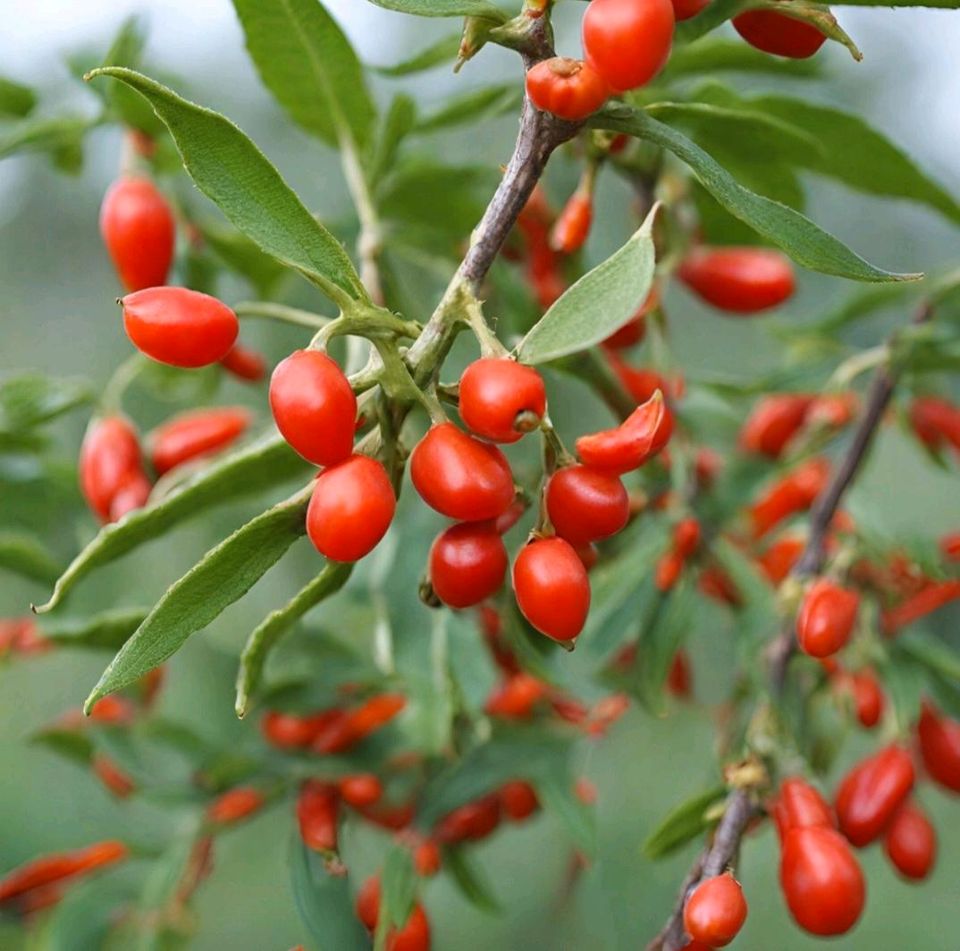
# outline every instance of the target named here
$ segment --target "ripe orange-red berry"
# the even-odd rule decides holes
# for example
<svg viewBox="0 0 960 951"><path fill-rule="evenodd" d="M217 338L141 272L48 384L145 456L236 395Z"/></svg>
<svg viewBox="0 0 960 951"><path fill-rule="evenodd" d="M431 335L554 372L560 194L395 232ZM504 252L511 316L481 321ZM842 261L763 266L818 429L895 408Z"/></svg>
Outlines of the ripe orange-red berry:
<svg viewBox="0 0 960 951"><path fill-rule="evenodd" d="M702 881L687 899L684 909L684 927L692 938L703 942L712 948L723 948L736 937L745 922L748 910L741 886L729 872Z"/></svg>
<svg viewBox="0 0 960 951"><path fill-rule="evenodd" d="M720 310L737 314L752 314L778 306L791 297L795 288L793 269L788 259L779 252L768 249L748 247L696 248L685 257L678 271L679 279L704 300Z"/></svg>
<svg viewBox="0 0 960 951"><path fill-rule="evenodd" d="M535 629L557 641L571 641L577 637L585 624L590 602L590 589L585 567L571 545L559 537L535 540L524 547L516 558L513 569L513 585L520 611Z"/></svg>
<svg viewBox="0 0 960 951"><path fill-rule="evenodd" d="M535 369L505 358L482 358L470 364L461 376L459 391L459 411L466 426L478 436L500 443L513 443L538 425L546 410L546 394L542 377Z"/></svg>
<svg viewBox="0 0 960 951"><path fill-rule="evenodd" d="M152 432L148 440L152 465L159 476L188 461L225 449L244 433L249 425L252 417L249 411L240 407L224 407L189 411L172 418Z"/></svg>
<svg viewBox="0 0 960 951"><path fill-rule="evenodd" d="M502 585L508 565L508 556L502 539L495 526L489 522L466 522L449 527L436 538L431 548L429 558L429 576L434 593L445 604L454 608L463 608L477 604L494 594Z"/></svg>
<svg viewBox="0 0 960 951"><path fill-rule="evenodd" d="M579 121L596 112L609 96L610 91L598 72L587 63L563 57L555 57L536 64L526 73L526 91L531 102L540 110L569 121Z"/></svg>

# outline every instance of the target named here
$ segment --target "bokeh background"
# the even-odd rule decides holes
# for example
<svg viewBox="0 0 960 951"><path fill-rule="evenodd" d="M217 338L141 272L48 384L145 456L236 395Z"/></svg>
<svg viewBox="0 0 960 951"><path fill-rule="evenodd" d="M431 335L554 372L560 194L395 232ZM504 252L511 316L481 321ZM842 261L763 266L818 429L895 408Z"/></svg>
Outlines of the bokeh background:
<svg viewBox="0 0 960 951"><path fill-rule="evenodd" d="M499 948L634 949L660 926L691 852L654 865L641 858L638 845L673 804L705 786L713 775L710 717L698 704L659 720L634 712L583 761L584 770L599 785L600 860L570 899L562 892L571 852L563 831L547 818L496 837L478 852L507 911L500 917L483 916L440 878L425 889L439 951ZM332 221L349 213L336 158L287 122L259 82L244 53L242 36L229 0L0 0L0 71L42 90L44 112L93 111L91 96L70 78L64 57L85 49L102 52L125 15L142 14L149 25L148 61L182 92L231 116L267 153L310 206ZM116 282L97 233L98 202L118 167L119 132L106 128L91 135L82 174L58 176L43 158L16 157L0 163L0 365L3 370L34 368L102 381L130 351L115 309ZM102 667L102 658L66 655L0 670L0 871L42 852L116 835L149 835L168 826L156 811L138 802L120 807L82 771L27 743L28 734L81 701ZM823 80L805 86L811 96L863 113L955 194L960 194L960 125L957 121L960 14L949 11L841 9L838 18L866 54L860 65L832 43L820 53L827 65ZM217 869L199 896L196 948L281 951L304 939L287 883L288 816L274 810L218 843ZM831 945L843 949L951 951L960 933L960 805L925 787L922 794L941 831L942 859L933 879L915 892L896 879L876 847L863 856L870 883L869 907L857 931ZM957 231L927 211L814 183L808 214L874 262L898 271L929 270L960 263ZM177 656L163 710L201 724L204 732L243 734L231 711L235 657L250 624L305 578L310 563L301 550L300 577L270 576ZM940 532L955 526L960 500L956 478L928 464L889 426L853 499L886 532ZM147 602L239 519L235 510L178 530L172 540L151 544L126 564L101 572L77 594L76 606ZM666 299L683 368L758 373L777 364L780 349L750 322L725 322L675 290ZM748 843L740 870L752 911L737 948L793 950L817 946L791 926L776 887L774 838L768 829ZM397 62L450 30L451 22L414 20L353 0L326 0L367 63ZM508 157L516 122L509 116L432 138L431 145L443 158L495 168ZM515 57L491 48L456 77L441 69L403 83L425 104L440 104L450 91L520 72ZM699 624L691 647L698 700L709 700L731 660L725 624ZM621 243L628 227L622 193L604 181L590 257L599 260ZM785 319L808 320L852 289L844 282L806 274ZM0 617L20 613L44 591L0 576ZM577 53L579 4L563 2L557 14L559 51ZM549 186L558 202L575 181L573 165L558 157L549 171ZM278 359L296 343L272 329L250 339ZM71 454L79 444L83 419L73 418L56 431ZM0 923L0 949L21 948L19 933ZM265 402L228 383L224 400ZM881 332L872 322L861 332L864 344Z"/></svg>

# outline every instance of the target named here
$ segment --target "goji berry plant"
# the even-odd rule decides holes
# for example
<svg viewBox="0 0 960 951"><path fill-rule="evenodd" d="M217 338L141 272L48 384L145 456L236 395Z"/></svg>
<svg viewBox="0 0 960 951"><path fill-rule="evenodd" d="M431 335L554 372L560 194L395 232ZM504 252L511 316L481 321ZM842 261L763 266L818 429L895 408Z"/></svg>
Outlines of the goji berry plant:
<svg viewBox="0 0 960 951"><path fill-rule="evenodd" d="M858 851L877 841L906 881L927 879L936 861L937 835L922 803L931 784L960 793L960 653L921 622L960 596L960 540L945 517L942 538L888 537L865 501L852 513L845 504L880 427L900 423L918 452L957 473L960 274L895 273L867 261L804 215L803 171L876 196L914 200L958 224L960 204L864 120L800 94L756 92L757 81L795 82L818 74L815 56L828 39L862 57L826 6L801 0L598 0L578 5L580 57L555 55L552 0L371 0L390 12L463 21L457 35L379 72L401 77L450 63L464 72L499 45L517 57L506 84L462 93L431 114L402 92L386 98L320 0L233 0L252 63L290 122L338 153L354 216L327 229L236 124L147 74L140 27L130 22L84 77L100 103L91 120L31 120L32 90L0 81L1 111L20 117L0 155L31 147L75 172L86 134L105 124L124 130L118 177L104 195L98 231L117 277L101 294L114 315L89 331L99 339L125 333L136 351L101 385L20 373L0 381L0 446L6 471L36 474L6 481L0 568L53 588L45 601L0 624L0 652L17 664L80 648L113 654L96 684L75 683L68 711L34 738L78 763L119 802L140 799L169 811L170 841L103 841L1 870L0 905L40 947L74 927L79 880L129 877L130 887L103 891L89 947L176 947L195 932L194 897L212 871L221 836L267 809L288 814L293 890L308 946L332 950L458 948L457 936L431 930L432 878L443 875L478 907L510 914L510 882L488 882L473 855L477 842L548 811L571 842L570 890L604 862L584 756L633 705L659 717L697 698L695 631L726 639L736 671L718 685L717 759L702 790L675 775L677 805L641 846L654 860L703 841L650 949L750 947L749 832L776 829L784 919L816 937L849 933L868 904ZM219 741L163 704L176 653L271 572L293 580L268 612L236 611L247 641L236 660L236 739ZM773 374L684 374L671 346L671 324L696 297L704 312L777 337L784 357ZM188 521L230 528L196 563L155 564L173 582L152 606L125 588L94 604L82 594L91 576ZM480 175L443 165L427 137L444 128L479 136L491 112L519 112L514 153ZM773 315L797 293L797 268L868 286L798 321ZM608 188L635 218L606 259L587 267L600 190ZM74 463L45 442L43 426L80 410L90 418ZM275 366L250 345L250 324L269 320L292 343ZM252 392L244 407L213 402L219 384L232 377ZM875 732L866 755L842 748L852 729ZM377 829L372 876L355 842ZM542 180L548 163L565 165L566 188Z"/></svg>

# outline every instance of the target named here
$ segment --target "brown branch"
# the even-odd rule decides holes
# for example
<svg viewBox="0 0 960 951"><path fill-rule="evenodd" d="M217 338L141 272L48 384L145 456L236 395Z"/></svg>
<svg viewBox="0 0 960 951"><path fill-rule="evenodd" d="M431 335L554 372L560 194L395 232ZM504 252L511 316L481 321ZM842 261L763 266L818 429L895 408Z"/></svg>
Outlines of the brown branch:
<svg viewBox="0 0 960 951"><path fill-rule="evenodd" d="M811 511L811 531L806 545L788 577L799 580L817 574L824 565L827 534L845 493L860 470L894 392L897 378L893 369L888 366L877 370L871 383L865 405L851 443L824 490L816 499ZM701 880L720 874L734 859L754 808L749 793L743 789L735 789L728 796L725 811L712 843L695 861L682 886L678 900L664 927L647 947L647 951L678 951L686 941L683 925L683 911L688 896ZM789 661L796 647L795 622L791 619L767 649L771 691L775 697L783 693ZM925 302L913 317L913 324L927 322L932 316L932 306Z"/></svg>

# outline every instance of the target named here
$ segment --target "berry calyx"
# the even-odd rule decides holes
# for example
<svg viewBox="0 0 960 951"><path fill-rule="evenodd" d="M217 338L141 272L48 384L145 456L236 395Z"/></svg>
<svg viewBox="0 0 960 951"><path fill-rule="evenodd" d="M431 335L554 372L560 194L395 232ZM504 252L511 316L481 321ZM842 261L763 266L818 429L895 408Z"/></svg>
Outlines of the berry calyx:
<svg viewBox="0 0 960 951"><path fill-rule="evenodd" d="M573 465L557 470L549 479L546 489L546 503L548 515L557 535L576 547L612 536L623 528L629 517L629 500L626 490L618 476L583 465Z"/></svg>
<svg viewBox="0 0 960 951"><path fill-rule="evenodd" d="M100 230L106 247L125 289L130 292L165 284L174 254L176 233L174 217L168 203L162 194L150 180L141 176L122 177L111 185L104 197L100 212Z"/></svg>
<svg viewBox="0 0 960 951"><path fill-rule="evenodd" d="M345 460L352 452L357 412L356 398L345 375L335 361L317 350L297 350L278 364L271 377L269 392L270 406L277 426L284 438L296 452L315 465L332 466Z"/></svg>
<svg viewBox="0 0 960 951"><path fill-rule="evenodd" d="M713 948L725 947L736 937L745 922L748 910L741 886L729 872L702 881L688 898L684 908L684 926L688 934L695 940L701 941Z"/></svg>
<svg viewBox="0 0 960 951"><path fill-rule="evenodd" d="M508 565L508 556L501 536L490 522L466 522L449 527L435 539L429 554L429 576L434 593L445 604L453 608L463 608L478 604L495 593L502 585Z"/></svg>
<svg viewBox="0 0 960 951"><path fill-rule="evenodd" d="M410 461L411 480L425 502L443 515L461 521L481 521L495 518L508 509L515 496L513 478L507 459L498 448L467 435L450 422L433 426L414 449Z"/></svg>
<svg viewBox="0 0 960 951"><path fill-rule="evenodd" d="M618 93L639 87L647 83L663 68L670 54L674 28L674 9L670 0L593 0L582 18L582 41L587 60L596 70L611 89Z"/></svg>
<svg viewBox="0 0 960 951"><path fill-rule="evenodd" d="M754 314L780 305L791 297L795 288L793 269L788 259L779 252L767 249L748 247L696 248L685 257L678 271L679 279L706 302L723 311L738 314Z"/></svg>
<svg viewBox="0 0 960 951"><path fill-rule="evenodd" d="M499 443L514 443L537 425L546 412L546 393L542 378L536 370L506 358L482 358L470 364L461 376L459 391L459 411L466 426L478 436ZM518 429L518 420L523 424Z"/></svg>
<svg viewBox="0 0 960 951"><path fill-rule="evenodd" d="M600 108L609 96L609 90L598 72L587 63L563 57L555 57L536 64L526 73L526 90L529 98L536 108L568 121L579 121L585 119Z"/></svg>
<svg viewBox="0 0 960 951"><path fill-rule="evenodd" d="M152 287L126 295L121 301L125 330L132 343L145 355L161 363L183 368L197 368L217 362L227 355L234 344L239 330L238 318L232 310L214 297L181 287Z"/></svg>
<svg viewBox="0 0 960 951"><path fill-rule="evenodd" d="M307 534L319 552L333 561L354 562L369 554L381 540L390 526L396 507L394 492L387 472L379 461L363 455L354 455L345 461L324 470L316 480L306 517Z"/></svg>
<svg viewBox="0 0 960 951"><path fill-rule="evenodd" d="M554 640L565 642L574 640L582 631L589 610L590 590L586 569L573 547L560 537L534 540L522 549L514 562L513 573L513 585L520 611L533 627Z"/></svg>
<svg viewBox="0 0 960 951"><path fill-rule="evenodd" d="M859 594L843 588L828 579L820 579L813 584L804 597L798 617L796 629L799 646L808 655L819 658L830 656L844 647L849 640L855 624L859 607Z"/></svg>

